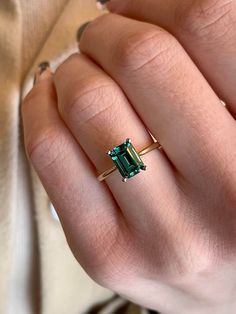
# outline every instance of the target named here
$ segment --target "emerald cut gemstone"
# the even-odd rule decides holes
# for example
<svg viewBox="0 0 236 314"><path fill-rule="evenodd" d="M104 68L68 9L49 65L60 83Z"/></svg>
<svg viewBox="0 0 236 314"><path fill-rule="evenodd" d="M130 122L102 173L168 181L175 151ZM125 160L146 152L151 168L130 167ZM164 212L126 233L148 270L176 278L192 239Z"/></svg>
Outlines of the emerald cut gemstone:
<svg viewBox="0 0 236 314"><path fill-rule="evenodd" d="M146 170L146 167L132 144L130 139L127 139L124 143L120 145L115 147L110 151L109 150L108 154L112 159L123 178L123 181L127 182L125 181L139 173L140 173L140 170Z"/></svg>

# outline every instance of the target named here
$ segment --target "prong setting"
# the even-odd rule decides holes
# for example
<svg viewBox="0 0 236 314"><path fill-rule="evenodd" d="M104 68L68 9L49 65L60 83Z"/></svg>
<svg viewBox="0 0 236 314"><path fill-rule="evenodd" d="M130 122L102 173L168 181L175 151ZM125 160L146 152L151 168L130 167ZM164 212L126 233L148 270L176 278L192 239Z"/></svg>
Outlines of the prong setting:
<svg viewBox="0 0 236 314"><path fill-rule="evenodd" d="M125 182L132 177L138 174L142 170L146 170L146 167L140 157L138 153L135 149L130 138L127 138L125 142L124 142L120 145L115 147L106 153L111 157L111 158L115 164L115 165L119 171L122 177L122 181Z"/></svg>

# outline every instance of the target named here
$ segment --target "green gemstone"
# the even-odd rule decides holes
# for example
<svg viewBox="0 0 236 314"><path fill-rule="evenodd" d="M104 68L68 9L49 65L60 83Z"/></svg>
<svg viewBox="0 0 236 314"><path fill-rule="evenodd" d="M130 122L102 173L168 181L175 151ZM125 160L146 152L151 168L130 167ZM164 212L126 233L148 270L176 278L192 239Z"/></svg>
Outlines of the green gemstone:
<svg viewBox="0 0 236 314"><path fill-rule="evenodd" d="M114 148L108 153L109 155L112 159L123 178L123 179L127 179L132 177L141 172L139 171L142 170L146 170L146 167L137 152L132 144L130 139L127 139L124 143Z"/></svg>

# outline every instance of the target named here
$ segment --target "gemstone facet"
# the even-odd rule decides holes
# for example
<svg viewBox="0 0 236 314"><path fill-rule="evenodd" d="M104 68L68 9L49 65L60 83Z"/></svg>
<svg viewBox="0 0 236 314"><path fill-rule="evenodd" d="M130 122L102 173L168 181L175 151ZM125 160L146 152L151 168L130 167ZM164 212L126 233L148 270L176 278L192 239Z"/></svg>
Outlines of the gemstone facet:
<svg viewBox="0 0 236 314"><path fill-rule="evenodd" d="M115 147L110 151L109 150L108 154L112 159L123 178L124 183L125 182L130 178L134 176L139 173L140 173L140 170L146 170L146 167L132 144L130 139L127 139L124 143L120 145Z"/></svg>

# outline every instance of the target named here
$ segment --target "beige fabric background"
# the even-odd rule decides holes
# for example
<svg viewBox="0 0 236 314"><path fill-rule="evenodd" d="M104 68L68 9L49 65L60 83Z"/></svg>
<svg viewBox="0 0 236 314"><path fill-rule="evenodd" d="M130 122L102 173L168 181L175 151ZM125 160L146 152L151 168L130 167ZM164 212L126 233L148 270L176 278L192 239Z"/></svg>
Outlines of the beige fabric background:
<svg viewBox="0 0 236 314"><path fill-rule="evenodd" d="M50 60L55 68L67 55L76 50L76 33L78 26L100 14L96 9L95 0L59 0L55 1L41 0L0 0L0 7L0 314L29 314L33 313L54 314L64 314L82 313L91 305L98 301L106 300L111 297L114 293L97 285L88 277L80 266L75 260L67 245L60 223L50 214L50 201L37 176L26 159L23 145L22 128L20 116L20 102L24 94L32 87L33 73L36 66L41 61Z"/></svg>

